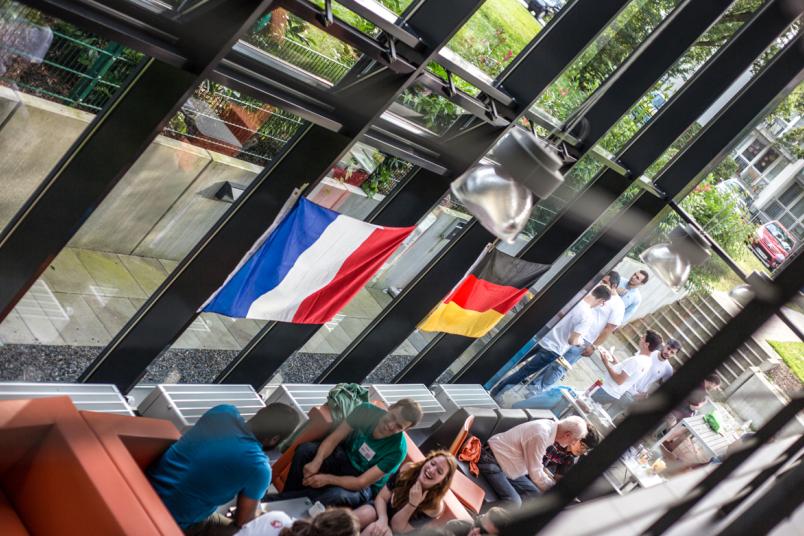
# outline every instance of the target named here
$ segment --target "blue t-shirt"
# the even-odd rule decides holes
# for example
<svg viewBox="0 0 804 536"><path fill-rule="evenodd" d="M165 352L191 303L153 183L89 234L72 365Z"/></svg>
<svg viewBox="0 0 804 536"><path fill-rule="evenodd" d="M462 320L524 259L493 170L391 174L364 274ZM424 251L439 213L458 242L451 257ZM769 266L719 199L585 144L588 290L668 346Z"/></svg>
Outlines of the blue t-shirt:
<svg viewBox="0 0 804 536"><path fill-rule="evenodd" d="M149 468L148 475L151 483L181 528L185 528L210 516L218 507L227 503L240 493L251 499L260 500L264 495L271 481L271 471L268 458L263 452L261 444L251 432L235 407L230 405L219 405L207 411L190 430L168 449L162 457Z"/></svg>

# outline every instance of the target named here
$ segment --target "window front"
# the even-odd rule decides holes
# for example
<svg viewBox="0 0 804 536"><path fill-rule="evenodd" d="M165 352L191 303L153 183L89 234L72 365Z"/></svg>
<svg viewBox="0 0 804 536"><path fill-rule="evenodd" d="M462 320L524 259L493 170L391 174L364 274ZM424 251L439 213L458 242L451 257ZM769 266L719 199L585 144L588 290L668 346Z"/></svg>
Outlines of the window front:
<svg viewBox="0 0 804 536"><path fill-rule="evenodd" d="M753 161L766 146L767 144L761 139L757 138L743 151L742 156L749 162Z"/></svg>

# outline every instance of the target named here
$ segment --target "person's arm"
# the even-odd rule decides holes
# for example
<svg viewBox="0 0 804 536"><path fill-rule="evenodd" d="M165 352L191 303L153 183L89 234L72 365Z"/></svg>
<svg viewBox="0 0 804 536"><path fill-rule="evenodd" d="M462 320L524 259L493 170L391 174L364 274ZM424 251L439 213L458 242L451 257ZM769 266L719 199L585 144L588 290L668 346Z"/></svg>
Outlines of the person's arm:
<svg viewBox="0 0 804 536"><path fill-rule="evenodd" d="M339 476L328 474L315 474L307 478L303 481L304 485L315 488L319 488L329 485L340 487L352 491L357 491L370 486L382 478L386 474L376 465L358 476Z"/></svg>
<svg viewBox="0 0 804 536"><path fill-rule="evenodd" d="M618 364L612 364L608 358L608 352L602 351L600 352L603 357L602 361L607 370L608 373L615 383L621 385L629 379L629 375L624 371L622 365Z"/></svg>
<svg viewBox="0 0 804 536"><path fill-rule="evenodd" d="M538 488L544 492L554 486L555 482L548 474L543 465L543 458L549 445L547 440L542 433L536 433L523 440L524 451L528 466L528 476Z"/></svg>
<svg viewBox="0 0 804 536"><path fill-rule="evenodd" d="M391 499L391 491L385 485L374 500L374 507L378 518L364 529L364 533L368 536L382 536L390 532L388 514L388 503Z"/></svg>
<svg viewBox="0 0 804 536"><path fill-rule="evenodd" d="M352 431L352 427L345 421L342 421L334 431L330 433L322 443L318 447L315 457L307 464L303 467L303 474L306 479L318 473L323 462L334 450Z"/></svg>
<svg viewBox="0 0 804 536"><path fill-rule="evenodd" d="M241 492L237 498L237 507L235 517L235 524L240 527L251 521L256 517L259 504L259 499L251 499Z"/></svg>
<svg viewBox="0 0 804 536"><path fill-rule="evenodd" d="M391 529L395 534L412 532L416 529L410 523L410 519L414 514L419 506L426 497L427 492L422 489L421 483L417 481L410 488L406 504L392 517L390 524Z"/></svg>
<svg viewBox="0 0 804 536"><path fill-rule="evenodd" d="M582 333L576 331L572 331L568 339L568 343L572 346L577 346L581 345L582 341L583 338Z"/></svg>

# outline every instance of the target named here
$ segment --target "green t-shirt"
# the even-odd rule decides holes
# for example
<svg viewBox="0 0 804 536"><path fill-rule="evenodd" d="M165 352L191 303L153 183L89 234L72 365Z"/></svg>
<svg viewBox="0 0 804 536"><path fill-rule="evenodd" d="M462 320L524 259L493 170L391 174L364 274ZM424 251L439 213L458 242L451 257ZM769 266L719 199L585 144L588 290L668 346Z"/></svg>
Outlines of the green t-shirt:
<svg viewBox="0 0 804 536"><path fill-rule="evenodd" d="M375 426L386 413L386 411L370 403L363 403L355 408L347 417L346 422L353 430L346 440L344 446L348 457L354 468L362 474L376 465L386 474L371 487L375 491L381 489L392 474L399 468L405 457L407 449L404 434L398 433L382 439L375 439L372 435Z"/></svg>

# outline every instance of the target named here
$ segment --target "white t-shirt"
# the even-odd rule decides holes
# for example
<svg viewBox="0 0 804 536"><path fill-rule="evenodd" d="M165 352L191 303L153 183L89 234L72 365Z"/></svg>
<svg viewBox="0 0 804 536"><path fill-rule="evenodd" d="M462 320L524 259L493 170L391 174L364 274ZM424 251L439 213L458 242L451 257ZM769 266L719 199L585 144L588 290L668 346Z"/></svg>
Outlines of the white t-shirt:
<svg viewBox="0 0 804 536"><path fill-rule="evenodd" d="M234 536L278 536L282 528L289 527L293 524L293 519L284 512L278 511L270 511L257 517L253 520L243 526Z"/></svg>
<svg viewBox="0 0 804 536"><path fill-rule="evenodd" d="M630 393L634 395L639 394L645 394L649 393L653 384L657 382L664 383L673 375L673 368L669 361L660 358L660 351L655 351L651 353L651 366L647 373L640 378L631 388Z"/></svg>
<svg viewBox="0 0 804 536"><path fill-rule="evenodd" d="M620 363L612 366L615 372L620 373L625 372L629 377L621 384L617 384L609 374L605 374L605 378L602 387L611 396L618 399L622 397L624 393L628 392L634 384L635 384L649 371L651 364L651 357L648 355L638 354Z"/></svg>
<svg viewBox="0 0 804 536"><path fill-rule="evenodd" d="M594 342L607 324L612 324L616 326L622 325L624 315L625 307L621 298L616 292L613 292L611 298L606 302L592 310L593 319L587 335L584 339L590 344Z"/></svg>
<svg viewBox="0 0 804 536"><path fill-rule="evenodd" d="M578 332L585 339L590 328L593 318L593 310L583 301L581 301L572 308L538 344L545 349L552 351L559 355L563 355L571 346L568 341L572 332Z"/></svg>

